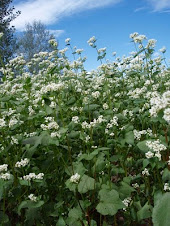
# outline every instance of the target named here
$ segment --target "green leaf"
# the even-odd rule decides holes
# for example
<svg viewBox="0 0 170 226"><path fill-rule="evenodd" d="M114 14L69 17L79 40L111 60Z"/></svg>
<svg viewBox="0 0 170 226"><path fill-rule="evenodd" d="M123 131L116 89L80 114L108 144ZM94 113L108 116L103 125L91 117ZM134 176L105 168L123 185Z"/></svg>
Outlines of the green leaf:
<svg viewBox="0 0 170 226"><path fill-rule="evenodd" d="M146 140L144 141L138 142L137 147L138 145L138 147L141 151L146 153L147 151L148 153L149 149L146 145Z"/></svg>
<svg viewBox="0 0 170 226"><path fill-rule="evenodd" d="M44 203L44 201L40 201L42 200L35 202L29 200L27 201L22 201L18 208L18 212L19 216L21 213L21 209L25 208L29 208L29 209L33 208L37 208L41 207Z"/></svg>
<svg viewBox="0 0 170 226"><path fill-rule="evenodd" d="M89 104L91 105L86 105L83 110L87 112L93 111L100 107L100 105L96 104Z"/></svg>
<svg viewBox="0 0 170 226"><path fill-rule="evenodd" d="M25 186L31 186L31 183L30 182L25 180L19 179L19 181L20 185Z"/></svg>
<svg viewBox="0 0 170 226"><path fill-rule="evenodd" d="M101 147L96 149L98 151L107 151L111 149L108 147Z"/></svg>
<svg viewBox="0 0 170 226"><path fill-rule="evenodd" d="M84 159L89 161L93 159L99 152L97 149L92 152L93 153L87 154L82 154L80 157L79 161L83 160Z"/></svg>
<svg viewBox="0 0 170 226"><path fill-rule="evenodd" d="M80 132L78 131L71 131L71 133L67 136L70 138L78 138L80 136Z"/></svg>
<svg viewBox="0 0 170 226"><path fill-rule="evenodd" d="M59 217L59 219L56 225L57 226L65 226L66 224L63 218L64 217Z"/></svg>
<svg viewBox="0 0 170 226"><path fill-rule="evenodd" d="M121 182L121 186L119 190L119 194L121 194L121 196L120 197L124 199L125 198L131 196L131 193L135 191L135 189L128 184L124 182Z"/></svg>
<svg viewBox="0 0 170 226"><path fill-rule="evenodd" d="M161 197L159 201L156 202L158 203L154 206L153 211L152 217L154 226L168 226L170 222L170 192L165 193L162 197Z"/></svg>
<svg viewBox="0 0 170 226"><path fill-rule="evenodd" d="M103 189L99 191L100 203L96 206L97 211L103 215L110 215L112 216L116 214L118 210L124 208L125 206L120 199L119 196L118 192L116 190L112 190L110 191L107 189Z"/></svg>
<svg viewBox="0 0 170 226"><path fill-rule="evenodd" d="M94 190L95 186L95 180L92 178L86 175L83 175L83 176L80 181L78 185L78 192L81 193L85 193L90 190Z"/></svg>
<svg viewBox="0 0 170 226"><path fill-rule="evenodd" d="M82 177L83 175L86 171L87 171L82 162L74 162L73 164L74 172L75 172L81 175Z"/></svg>
<svg viewBox="0 0 170 226"><path fill-rule="evenodd" d="M81 219L82 218L82 214L81 210L77 208L74 208L70 210L68 216L76 219Z"/></svg>
<svg viewBox="0 0 170 226"><path fill-rule="evenodd" d="M7 215L1 211L0 212L0 221L1 225L5 225L3 226L7 225L5 224L9 222L9 219ZM8 223L8 225L9 225L9 224Z"/></svg>
<svg viewBox="0 0 170 226"><path fill-rule="evenodd" d="M97 225L96 221L92 220L90 222L90 226L97 226Z"/></svg>
<svg viewBox="0 0 170 226"><path fill-rule="evenodd" d="M150 163L148 159L144 159L143 162L143 168L147 167L149 164Z"/></svg>
<svg viewBox="0 0 170 226"><path fill-rule="evenodd" d="M38 208L30 208L26 210L26 215L25 213L26 217L26 221L28 222L28 225L33 225L36 219L39 220L37 219L41 220L39 218L40 214L39 216L39 212Z"/></svg>
<svg viewBox="0 0 170 226"><path fill-rule="evenodd" d="M71 182L69 178L65 183L67 188L71 191L74 192L76 191L77 184Z"/></svg>
<svg viewBox="0 0 170 226"><path fill-rule="evenodd" d="M166 167L166 170L165 168L162 176L162 179L165 183L165 181L169 181L170 183L170 172Z"/></svg>
<svg viewBox="0 0 170 226"><path fill-rule="evenodd" d="M22 201L20 205L18 207L18 215L21 215L21 212L20 212L22 208L27 208L28 206L28 201Z"/></svg>
<svg viewBox="0 0 170 226"><path fill-rule="evenodd" d="M53 113L53 109L47 105L45 105L45 110L48 115L51 115Z"/></svg>
<svg viewBox="0 0 170 226"><path fill-rule="evenodd" d="M74 208L70 210L68 215L67 224L67 225L72 226L82 226L81 222L80 221L82 218L82 211L78 208Z"/></svg>
<svg viewBox="0 0 170 226"><path fill-rule="evenodd" d="M97 61L103 59L104 58L103 54L102 56L98 56L97 59Z"/></svg>
<svg viewBox="0 0 170 226"><path fill-rule="evenodd" d="M127 132L125 135L125 139L126 143L130 144L134 144L134 133L131 131Z"/></svg>
<svg viewBox="0 0 170 226"><path fill-rule="evenodd" d="M140 221L147 218L151 217L152 213L151 211L151 207L152 206L148 205L148 201L137 213L138 220Z"/></svg>
<svg viewBox="0 0 170 226"><path fill-rule="evenodd" d="M41 137L37 136L33 136L35 137L28 138L22 141L24 142L21 143L25 144L29 144L39 146L37 145L41 144Z"/></svg>
<svg viewBox="0 0 170 226"><path fill-rule="evenodd" d="M74 97L72 97L68 100L67 105L71 105L75 103L76 102L76 98Z"/></svg>

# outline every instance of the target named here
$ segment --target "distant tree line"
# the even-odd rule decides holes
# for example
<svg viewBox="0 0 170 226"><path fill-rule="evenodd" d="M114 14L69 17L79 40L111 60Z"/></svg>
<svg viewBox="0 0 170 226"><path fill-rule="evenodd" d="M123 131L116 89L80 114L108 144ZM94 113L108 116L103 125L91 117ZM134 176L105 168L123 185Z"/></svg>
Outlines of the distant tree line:
<svg viewBox="0 0 170 226"><path fill-rule="evenodd" d="M15 44L16 39L14 38L14 34L15 30L14 26L10 26L11 21L13 21L20 13L20 11L18 11L14 13L14 7L10 7L10 5L12 2L12 0L0 0L0 33L3 33L3 36L1 37L0 44L0 49L1 65L7 63L10 58L13 54L13 48Z"/></svg>
<svg viewBox="0 0 170 226"><path fill-rule="evenodd" d="M55 38L46 28L44 24L40 21L34 21L32 24L28 23L25 26L25 30L22 32L18 32L16 33L15 27L10 24L14 19L22 13L23 12L17 11L15 13L15 8L12 6L11 8L11 4L13 0L0 0L0 33L3 33L3 35L0 39L0 67L4 66L12 57L17 56L23 55L26 61L29 61L34 55L36 53L43 51L47 51L51 50L51 48L48 42L51 39Z"/></svg>

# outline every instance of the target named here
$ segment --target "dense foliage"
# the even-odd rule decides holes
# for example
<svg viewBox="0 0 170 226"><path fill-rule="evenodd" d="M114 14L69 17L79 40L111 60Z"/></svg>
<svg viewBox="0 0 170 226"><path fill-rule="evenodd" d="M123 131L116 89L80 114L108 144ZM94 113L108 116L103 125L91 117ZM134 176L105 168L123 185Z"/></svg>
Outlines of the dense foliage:
<svg viewBox="0 0 170 226"><path fill-rule="evenodd" d="M13 48L15 44L14 31L15 31L14 26L10 26L11 21L13 21L20 13L19 11L15 13L14 12L14 7L10 7L10 5L12 2L12 0L1 0L0 3L0 33L3 33L3 37L1 38L0 47L0 66L2 66L6 63L7 63L10 58L13 54Z"/></svg>
<svg viewBox="0 0 170 226"><path fill-rule="evenodd" d="M32 23L27 23L25 26L24 32L19 36L17 38L17 46L16 51L17 55L23 55L25 60L28 61L29 61L33 58L34 54L44 51L50 51L52 50L48 42L49 40L54 38L54 36L50 34L50 33L46 28L44 24L40 21L35 21Z"/></svg>
<svg viewBox="0 0 170 226"><path fill-rule="evenodd" d="M0 217L2 225L53 225L62 226L67 225L71 226L92 225L148 225L165 226L169 225L170 195L170 174L169 170L170 162L169 156L170 134L169 126L170 120L170 71L164 66L164 57L153 58L155 40L151 39L144 45L146 37L135 33L131 37L138 51L132 52L129 57L117 58L112 62L102 63L106 55L106 48L97 49L95 36L88 41L90 46L97 50L98 58L102 64L94 71L87 73L83 66L85 59L82 55L82 49L74 49L73 55L79 58L71 63L66 56L67 48L59 50L54 39L50 41L54 49L52 52L41 52L33 57L28 64L22 57L14 58L1 70L4 75L0 90L0 204ZM34 66L39 68L37 73L31 74L28 69ZM66 45L70 47L70 39L66 39ZM165 54L165 49L160 50Z"/></svg>

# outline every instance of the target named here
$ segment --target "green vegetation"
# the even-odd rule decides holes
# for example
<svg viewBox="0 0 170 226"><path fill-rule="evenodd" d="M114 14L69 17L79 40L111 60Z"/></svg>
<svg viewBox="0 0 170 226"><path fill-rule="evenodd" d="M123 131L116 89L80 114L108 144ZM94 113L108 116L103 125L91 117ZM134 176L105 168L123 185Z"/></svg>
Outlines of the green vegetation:
<svg viewBox="0 0 170 226"><path fill-rule="evenodd" d="M88 74L83 65L85 59L82 55L82 49L74 49L73 53L75 60L71 62L66 56L67 48L60 50L55 40L49 41L53 48L53 52L41 52L37 54L27 63L22 56L13 59L0 71L4 74L0 88L0 217L1 225L38 225L77 226L146 225L167 226L169 221L170 201L170 161L169 156L170 134L169 126L170 120L170 71L165 66L164 56L153 57L155 43L153 39L147 41L145 36L135 33L130 36L137 50L128 57L117 58L104 64L106 48L98 49L94 36L88 42L97 52L101 65L94 71ZM66 39L66 46L71 48L70 39ZM164 54L166 50L164 48L160 50Z"/></svg>

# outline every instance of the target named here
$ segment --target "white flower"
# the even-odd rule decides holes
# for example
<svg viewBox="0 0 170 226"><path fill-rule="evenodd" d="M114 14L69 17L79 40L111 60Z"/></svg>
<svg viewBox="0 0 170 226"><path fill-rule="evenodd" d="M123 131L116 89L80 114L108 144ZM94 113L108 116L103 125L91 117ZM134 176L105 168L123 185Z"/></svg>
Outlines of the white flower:
<svg viewBox="0 0 170 226"><path fill-rule="evenodd" d="M139 188L139 187L138 183L134 183L136 184L132 184L132 187L136 188L134 189L138 188Z"/></svg>
<svg viewBox="0 0 170 226"><path fill-rule="evenodd" d="M19 142L17 141L19 140L13 137L11 137L11 144L18 144Z"/></svg>
<svg viewBox="0 0 170 226"><path fill-rule="evenodd" d="M3 33L1 31L0 34L0 40L3 36Z"/></svg>
<svg viewBox="0 0 170 226"><path fill-rule="evenodd" d="M20 163L19 160L15 165L15 167L19 168L24 167L27 165L28 165L29 161L29 159L25 158L26 159L21 159Z"/></svg>
<svg viewBox="0 0 170 226"><path fill-rule="evenodd" d="M93 43L97 40L96 39L95 36L91 37L87 42L88 44Z"/></svg>
<svg viewBox="0 0 170 226"><path fill-rule="evenodd" d="M79 117L78 116L74 116L73 118L72 116L72 122L74 122L76 124L80 122Z"/></svg>
<svg viewBox="0 0 170 226"><path fill-rule="evenodd" d="M18 120L14 117L12 117L9 122L9 126L10 128L15 125L18 124Z"/></svg>
<svg viewBox="0 0 170 226"><path fill-rule="evenodd" d="M113 131L111 134L110 132L110 136L114 136L114 135Z"/></svg>
<svg viewBox="0 0 170 226"><path fill-rule="evenodd" d="M107 103L104 103L103 105L103 109L106 110L109 108L109 107Z"/></svg>
<svg viewBox="0 0 170 226"><path fill-rule="evenodd" d="M65 38L65 43L68 44L69 44L71 40L72 39L68 38L66 40Z"/></svg>
<svg viewBox="0 0 170 226"><path fill-rule="evenodd" d="M135 33L130 34L130 38L134 39L137 35L138 37L138 33L137 32L133 32Z"/></svg>
<svg viewBox="0 0 170 226"><path fill-rule="evenodd" d="M23 175L23 180L31 181L32 180L37 179L42 180L44 176L44 174L43 173L39 173L37 176L35 173L29 173L28 175L24 176Z"/></svg>
<svg viewBox="0 0 170 226"><path fill-rule="evenodd" d="M123 208L124 211L126 211L126 208L130 205L131 199L132 201L131 197L128 197L126 198L122 201L125 206L127 207Z"/></svg>
<svg viewBox="0 0 170 226"><path fill-rule="evenodd" d="M52 138L56 137L60 138L61 136L62 135L58 132L52 132L51 135Z"/></svg>
<svg viewBox="0 0 170 226"><path fill-rule="evenodd" d="M78 183L80 179L80 176L77 172L76 174L71 176L70 181L73 183Z"/></svg>
<svg viewBox="0 0 170 226"><path fill-rule="evenodd" d="M164 110L164 116L163 117L165 120L166 121L170 124L170 108L168 108Z"/></svg>
<svg viewBox="0 0 170 226"><path fill-rule="evenodd" d="M155 47L155 43L156 45L157 40L153 39L149 39L148 42L147 47L153 47L151 48Z"/></svg>
<svg viewBox="0 0 170 226"><path fill-rule="evenodd" d="M58 45L57 41L54 39L52 39L48 41L49 44L55 47L59 46Z"/></svg>
<svg viewBox="0 0 170 226"><path fill-rule="evenodd" d="M139 35L137 36L136 36L133 38L135 43L141 43L145 38L146 40L146 36L144 35Z"/></svg>
<svg viewBox="0 0 170 226"><path fill-rule="evenodd" d="M28 197L31 201L36 202L37 201L37 197L33 194L30 194Z"/></svg>
<svg viewBox="0 0 170 226"><path fill-rule="evenodd" d="M169 155L168 165L170 166L170 157Z"/></svg>
<svg viewBox="0 0 170 226"><path fill-rule="evenodd" d="M8 165L6 164L2 164L4 165L0 165L0 172L7 171Z"/></svg>
<svg viewBox="0 0 170 226"><path fill-rule="evenodd" d="M146 168L142 171L142 175L150 176L148 175L150 175L148 169Z"/></svg>
<svg viewBox="0 0 170 226"><path fill-rule="evenodd" d="M161 144L159 139L155 141L147 141L146 144L147 147L155 152L159 152L167 149L165 145Z"/></svg>
<svg viewBox="0 0 170 226"><path fill-rule="evenodd" d="M90 136L88 134L85 138L85 142L87 143L90 139Z"/></svg>
<svg viewBox="0 0 170 226"><path fill-rule="evenodd" d="M93 98L97 99L98 97L99 99L100 93L99 91L94 91L96 92L92 92L92 94L91 94Z"/></svg>
<svg viewBox="0 0 170 226"><path fill-rule="evenodd" d="M3 174L4 173L0 174L0 179L6 180L10 180L11 176L9 173L5 173Z"/></svg>
<svg viewBox="0 0 170 226"><path fill-rule="evenodd" d="M76 52L77 54L81 54L83 51L83 49L77 49Z"/></svg>
<svg viewBox="0 0 170 226"><path fill-rule="evenodd" d="M154 152L153 154L150 150L149 152L145 153L146 158L149 159L153 157L154 156Z"/></svg>
<svg viewBox="0 0 170 226"><path fill-rule="evenodd" d="M170 188L169 183L165 183L164 186L164 191L170 191Z"/></svg>
<svg viewBox="0 0 170 226"><path fill-rule="evenodd" d="M44 176L44 173L39 173L36 177L36 179L42 180Z"/></svg>
<svg viewBox="0 0 170 226"><path fill-rule="evenodd" d="M118 117L116 116L114 116L107 125L106 128L108 129L113 127L114 126L118 126Z"/></svg>
<svg viewBox="0 0 170 226"><path fill-rule="evenodd" d="M158 153L155 153L155 158L156 156L159 160L160 162L161 160L161 155L158 151Z"/></svg>
<svg viewBox="0 0 170 226"><path fill-rule="evenodd" d="M59 129L59 127L58 123L54 121L54 117L46 117L45 120L48 124L49 125L41 124L41 128L44 130L48 130L55 129L55 130Z"/></svg>
<svg viewBox="0 0 170 226"><path fill-rule="evenodd" d="M0 128L7 126L6 125L6 123L3 117L1 120L0 118Z"/></svg>
<svg viewBox="0 0 170 226"><path fill-rule="evenodd" d="M163 53L167 52L166 51L166 47L162 47L159 51Z"/></svg>
<svg viewBox="0 0 170 226"><path fill-rule="evenodd" d="M52 108L56 108L56 104L57 106L56 102L52 101L49 106Z"/></svg>
<svg viewBox="0 0 170 226"><path fill-rule="evenodd" d="M106 51L106 47L104 48L102 48L98 49L98 53L101 54L99 53L104 53Z"/></svg>

